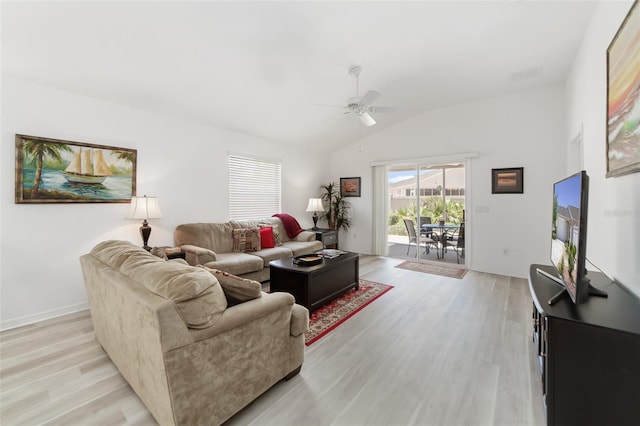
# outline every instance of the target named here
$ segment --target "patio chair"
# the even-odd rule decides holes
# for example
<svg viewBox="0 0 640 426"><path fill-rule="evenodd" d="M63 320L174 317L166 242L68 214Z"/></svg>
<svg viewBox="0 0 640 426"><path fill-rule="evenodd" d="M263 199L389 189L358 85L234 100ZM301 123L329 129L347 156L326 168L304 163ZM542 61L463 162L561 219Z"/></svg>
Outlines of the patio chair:
<svg viewBox="0 0 640 426"><path fill-rule="evenodd" d="M420 234L429 238L433 238L432 236L433 232L433 228L423 226L433 223L432 222L431 217L425 217L421 216L419 220L420 220Z"/></svg>
<svg viewBox="0 0 640 426"><path fill-rule="evenodd" d="M430 250L430 245L435 245L436 241L421 234L418 241L418 236L416 232L415 226L413 221L409 219L404 219L404 223L407 230L409 241L409 245L407 251L407 256L412 244L416 245L416 256L417 258L418 247L424 244L425 248L425 254L429 254Z"/></svg>
<svg viewBox="0 0 640 426"><path fill-rule="evenodd" d="M457 263L460 263L460 258L464 258L465 242L465 224L466 223L462 222L459 229L457 229L450 235L445 239L445 247L452 247L456 251L457 259Z"/></svg>

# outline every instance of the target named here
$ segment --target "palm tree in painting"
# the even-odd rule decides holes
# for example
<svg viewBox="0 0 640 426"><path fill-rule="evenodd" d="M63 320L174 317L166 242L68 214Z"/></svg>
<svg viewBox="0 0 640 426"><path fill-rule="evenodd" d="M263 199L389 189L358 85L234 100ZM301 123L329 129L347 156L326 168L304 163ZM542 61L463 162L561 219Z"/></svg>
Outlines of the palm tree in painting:
<svg viewBox="0 0 640 426"><path fill-rule="evenodd" d="M119 159L126 161L132 164L133 164L135 159L134 154L133 152L119 151L116 152L116 157Z"/></svg>
<svg viewBox="0 0 640 426"><path fill-rule="evenodd" d="M48 157L62 163L61 151L72 152L72 150L67 145L38 140L24 139L24 143L23 147L24 151L32 159L31 161L36 163L36 169L31 197L38 193L42 177L42 172L44 159Z"/></svg>

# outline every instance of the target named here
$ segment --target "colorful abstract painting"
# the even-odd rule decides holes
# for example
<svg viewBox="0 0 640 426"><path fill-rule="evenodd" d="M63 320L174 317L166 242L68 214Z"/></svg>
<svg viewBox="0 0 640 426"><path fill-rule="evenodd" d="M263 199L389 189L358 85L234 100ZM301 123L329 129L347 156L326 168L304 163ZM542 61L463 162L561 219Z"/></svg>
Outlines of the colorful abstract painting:
<svg viewBox="0 0 640 426"><path fill-rule="evenodd" d="M617 176L640 171L640 8L636 0L631 9L607 50L607 95L608 99L607 112L607 177Z"/></svg>

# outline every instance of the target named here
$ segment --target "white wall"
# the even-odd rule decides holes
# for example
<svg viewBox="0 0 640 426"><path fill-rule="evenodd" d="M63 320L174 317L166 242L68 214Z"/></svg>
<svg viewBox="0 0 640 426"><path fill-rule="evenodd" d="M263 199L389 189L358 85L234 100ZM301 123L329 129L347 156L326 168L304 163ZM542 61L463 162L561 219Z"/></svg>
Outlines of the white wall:
<svg viewBox="0 0 640 426"><path fill-rule="evenodd" d="M283 210L297 217L302 226L312 226L310 214L304 211L309 197L317 195L319 185L327 179L323 165L328 159L324 154L301 152L271 141L128 108L9 78L3 76L2 81L0 174L1 178L0 218L2 238L0 248L1 329L85 308L86 300L78 258L103 239L123 239L142 245L138 229L141 223L123 219L128 211L128 204L14 204L15 133L138 149L137 194L158 195L164 218L151 221L152 231L149 245L173 245L173 231L178 224L196 221L228 221L227 198L227 155L228 151L281 159L283 166Z"/></svg>
<svg viewBox="0 0 640 426"><path fill-rule="evenodd" d="M640 173L617 177L606 178L606 78L606 51L633 2L628 1L602 3L598 5L574 63L567 85L567 132L570 138L579 132L580 126L584 126L584 166L590 178L587 257L596 265L638 295L640 290Z"/></svg>
<svg viewBox="0 0 640 426"><path fill-rule="evenodd" d="M362 176L362 198L351 199L354 209L354 228L341 240L342 248L370 254L372 247L372 185L371 162L427 157L470 152L479 152L479 157L473 159L470 172L471 193L467 211L468 235L467 247L471 260L470 269L512 276L527 277L530 263L548 263L551 219L553 182L563 177L565 165L565 100L563 87L553 87L470 103L424 113L364 140L359 153L360 142L354 143L335 153L331 159L333 179L338 180L340 176ZM524 194L491 194L491 169L495 168L524 166ZM510 255L503 255L506 248Z"/></svg>

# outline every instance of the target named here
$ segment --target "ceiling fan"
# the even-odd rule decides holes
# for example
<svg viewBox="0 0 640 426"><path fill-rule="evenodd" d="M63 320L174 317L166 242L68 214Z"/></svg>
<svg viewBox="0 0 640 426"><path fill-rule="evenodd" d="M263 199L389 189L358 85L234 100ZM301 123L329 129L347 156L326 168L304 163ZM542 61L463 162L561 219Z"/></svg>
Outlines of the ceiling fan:
<svg viewBox="0 0 640 426"><path fill-rule="evenodd" d="M338 107L348 110L342 114L355 114L362 122L366 126L372 126L377 123L370 113L386 113L396 111L397 108L385 106L373 106L372 103L380 97L381 93L374 90L370 90L363 96L359 98L359 77L364 69L360 66L355 66L349 69L349 74L356 78L356 96L348 98L346 106L330 105L325 105L323 106Z"/></svg>

